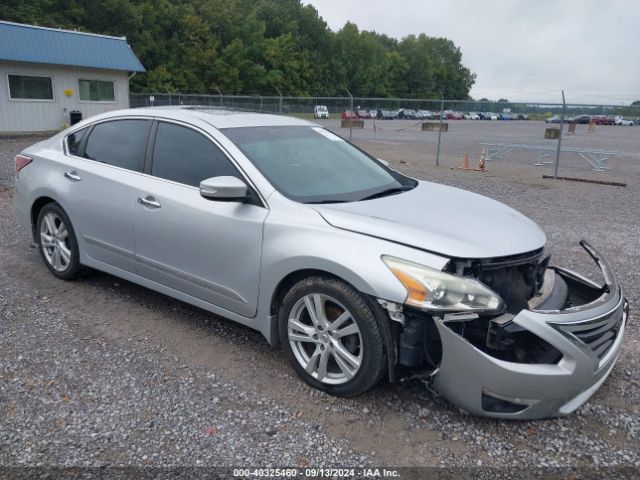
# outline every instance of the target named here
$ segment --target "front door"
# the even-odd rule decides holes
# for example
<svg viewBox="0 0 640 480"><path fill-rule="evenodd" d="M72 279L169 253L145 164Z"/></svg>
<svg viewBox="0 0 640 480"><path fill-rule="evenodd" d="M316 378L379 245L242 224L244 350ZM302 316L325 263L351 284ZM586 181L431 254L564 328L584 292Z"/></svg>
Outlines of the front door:
<svg viewBox="0 0 640 480"><path fill-rule="evenodd" d="M143 176L138 185L134 218L135 240L135 255L138 272L143 276L174 289L246 317L254 317L257 307L263 224L268 212L265 207L257 204L208 200L199 195L199 183L206 178L229 175L243 178L237 169L212 140L189 126L159 121L152 149L151 176Z"/></svg>

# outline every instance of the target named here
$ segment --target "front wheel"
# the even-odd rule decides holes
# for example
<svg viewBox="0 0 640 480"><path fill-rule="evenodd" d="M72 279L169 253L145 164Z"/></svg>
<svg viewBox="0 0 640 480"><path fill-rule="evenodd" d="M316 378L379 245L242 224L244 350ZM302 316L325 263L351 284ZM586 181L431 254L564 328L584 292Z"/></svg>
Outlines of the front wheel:
<svg viewBox="0 0 640 480"><path fill-rule="evenodd" d="M311 386L337 396L356 396L365 392L380 381L385 371L385 355L382 335L374 313L363 296L351 286L339 280L321 277L311 277L297 283L286 295L281 306L278 319L280 340L288 360L300 377Z"/></svg>

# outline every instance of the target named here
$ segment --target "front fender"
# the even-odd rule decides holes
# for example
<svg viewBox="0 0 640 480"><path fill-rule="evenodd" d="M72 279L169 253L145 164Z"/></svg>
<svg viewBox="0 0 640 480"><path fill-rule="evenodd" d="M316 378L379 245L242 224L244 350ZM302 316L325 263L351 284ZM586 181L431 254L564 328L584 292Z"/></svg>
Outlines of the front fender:
<svg viewBox="0 0 640 480"><path fill-rule="evenodd" d="M289 202L288 208L273 208L265 222L263 237L263 250L261 264L261 281L259 301L259 312L266 316L270 315L271 302L281 281L290 274L302 270L311 269L329 273L341 278L363 293L375 297L403 304L407 294L405 288L380 259L382 255L390 255L400 258L405 258L433 268L441 269L449 262L447 258L381 239L339 229L331 226L314 210L304 205Z"/></svg>

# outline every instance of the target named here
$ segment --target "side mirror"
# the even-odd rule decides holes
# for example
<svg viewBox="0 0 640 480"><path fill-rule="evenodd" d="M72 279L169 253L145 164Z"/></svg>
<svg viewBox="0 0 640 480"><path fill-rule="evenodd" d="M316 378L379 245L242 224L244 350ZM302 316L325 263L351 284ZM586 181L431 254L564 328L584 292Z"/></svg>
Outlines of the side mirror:
<svg viewBox="0 0 640 480"><path fill-rule="evenodd" d="M243 181L235 177L229 176L219 176L203 180L200 184L200 193L202 197L213 200L224 201L241 201L246 199L248 191L247 186Z"/></svg>
<svg viewBox="0 0 640 480"><path fill-rule="evenodd" d="M390 163L387 161L383 159L378 158L377 160L384 165L388 167L390 166Z"/></svg>

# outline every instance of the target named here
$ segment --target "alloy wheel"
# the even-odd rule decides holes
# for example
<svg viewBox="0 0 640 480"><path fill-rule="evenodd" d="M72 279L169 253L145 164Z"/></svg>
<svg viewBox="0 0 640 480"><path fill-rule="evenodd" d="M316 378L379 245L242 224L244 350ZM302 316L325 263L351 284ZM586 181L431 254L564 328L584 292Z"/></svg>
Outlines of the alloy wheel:
<svg viewBox="0 0 640 480"><path fill-rule="evenodd" d="M58 272L63 272L68 268L71 262L72 255L69 232L66 226L60 217L54 213L48 212L42 219L40 230L40 241L43 253L46 260L53 269Z"/></svg>
<svg viewBox="0 0 640 480"><path fill-rule="evenodd" d="M314 293L303 296L292 306L288 320L288 339L296 359L308 374L320 382L333 385L343 384L351 380L357 373L362 365L363 355L363 345L361 332L353 316L340 302L328 295Z"/></svg>

